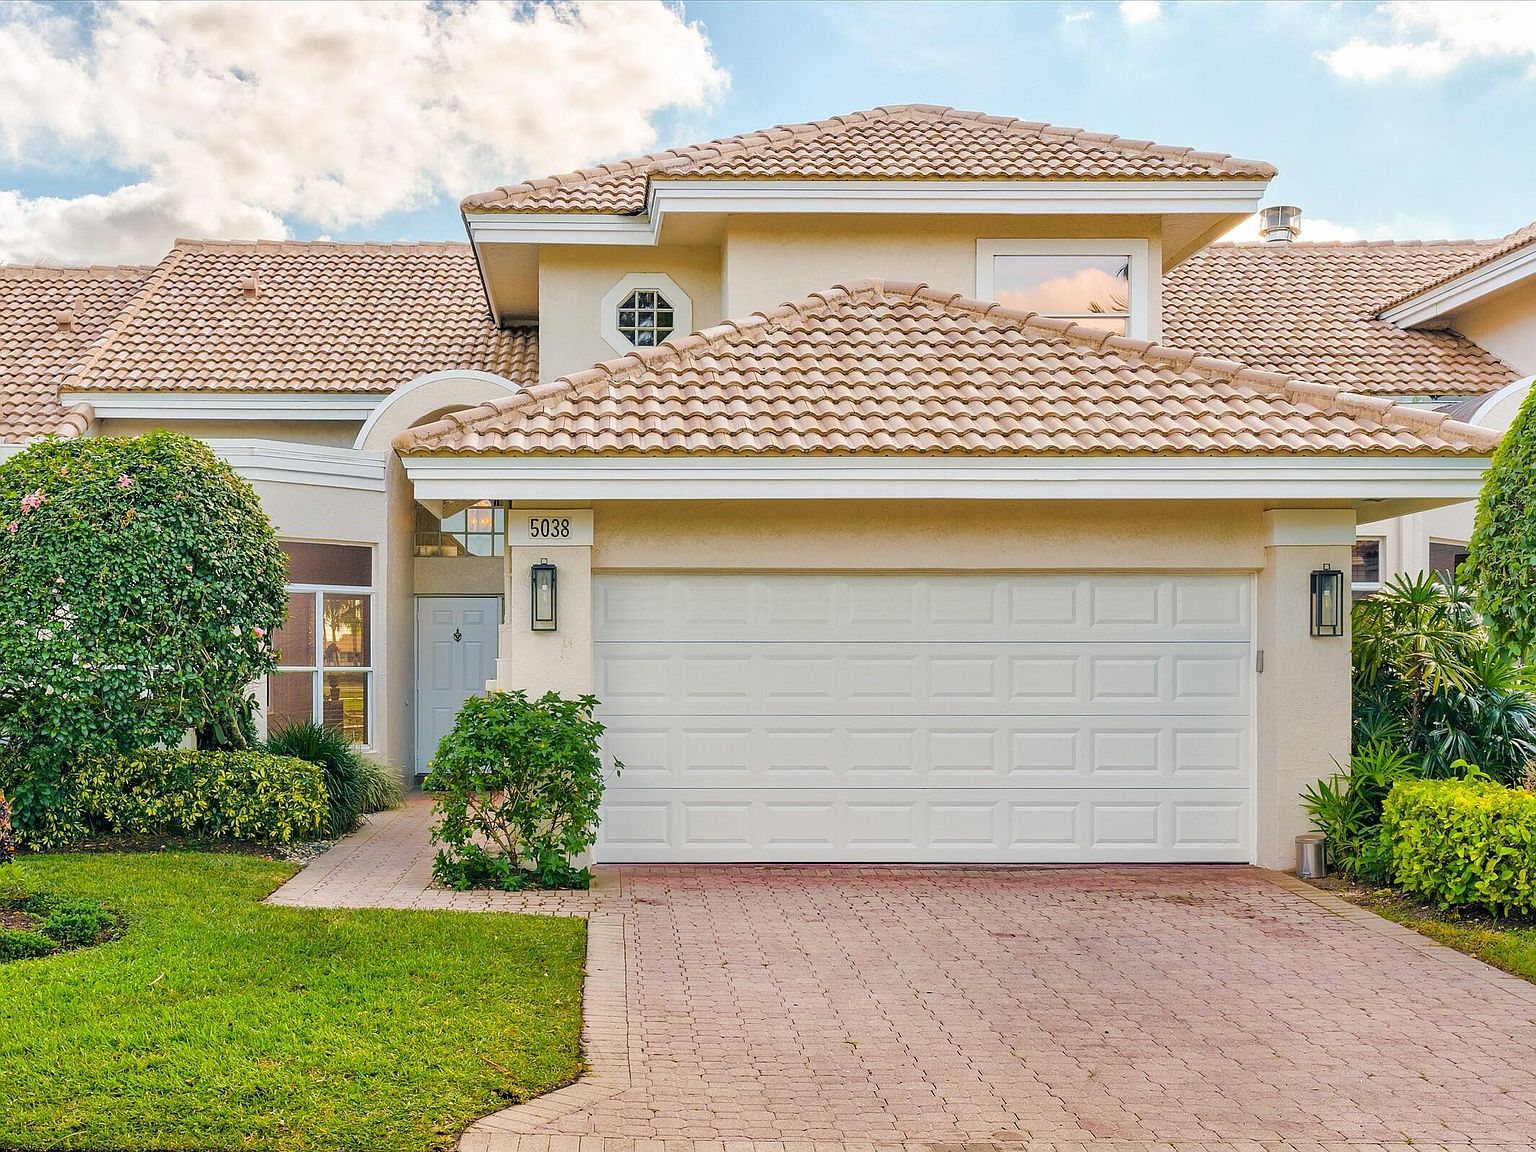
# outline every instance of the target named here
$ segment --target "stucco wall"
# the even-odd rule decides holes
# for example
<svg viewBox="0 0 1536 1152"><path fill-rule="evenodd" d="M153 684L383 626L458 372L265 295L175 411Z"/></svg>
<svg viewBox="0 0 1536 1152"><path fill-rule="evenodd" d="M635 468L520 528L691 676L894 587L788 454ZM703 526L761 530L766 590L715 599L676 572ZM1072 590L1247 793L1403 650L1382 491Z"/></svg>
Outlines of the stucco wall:
<svg viewBox="0 0 1536 1152"><path fill-rule="evenodd" d="M622 355L604 340L600 328L602 298L625 276L637 273L660 273L671 277L691 298L694 329L718 323L722 317L720 291L720 252L716 248L572 246L563 248L546 247L541 250L539 269L540 320L539 325L540 378L546 381Z"/></svg>
<svg viewBox="0 0 1536 1152"><path fill-rule="evenodd" d="M1451 317L1452 326L1465 336L1502 359L1523 374L1536 374L1536 280L1503 292L1468 309L1458 312Z"/></svg>
<svg viewBox="0 0 1536 1152"><path fill-rule="evenodd" d="M728 317L745 316L838 284L871 277L920 282L973 298L977 290L977 239L1142 237L1151 241L1149 257L1150 331L1152 340L1160 337L1160 225L1154 217L858 217L810 216L736 216L729 219L725 246L723 306Z"/></svg>
<svg viewBox="0 0 1536 1152"><path fill-rule="evenodd" d="M203 440L255 439L303 443L339 447L351 447L363 421L294 421L218 420L166 422L120 419L99 420L95 436L139 436L160 428L170 428L185 435Z"/></svg>

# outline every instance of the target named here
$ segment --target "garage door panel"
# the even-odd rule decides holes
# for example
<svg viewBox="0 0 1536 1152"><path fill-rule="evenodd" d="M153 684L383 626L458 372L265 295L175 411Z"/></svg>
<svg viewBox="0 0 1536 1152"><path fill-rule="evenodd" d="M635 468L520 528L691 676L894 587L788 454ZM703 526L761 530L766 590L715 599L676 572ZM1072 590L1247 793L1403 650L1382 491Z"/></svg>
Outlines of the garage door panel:
<svg viewBox="0 0 1536 1152"><path fill-rule="evenodd" d="M598 858L615 861L900 861L1019 862L1248 860L1251 853L1251 580L1232 576L674 574L601 576L595 581L597 686L608 754L626 765L605 799Z"/></svg>
<svg viewBox="0 0 1536 1152"><path fill-rule="evenodd" d="M599 851L603 857L638 862L696 861L701 862L789 861L1037 863L1041 862L1246 861L1249 853L1244 832L1250 817L1245 789L1218 790L1195 802L1154 790L1124 789L1085 796L1068 789L1039 789L1026 794L996 789L932 791L881 789L852 792L832 790L812 796L786 788L728 798L708 790L681 790L656 799L622 798L606 804Z"/></svg>
<svg viewBox="0 0 1536 1152"><path fill-rule="evenodd" d="M1207 716L1016 717L1002 723L993 718L843 715L787 720L777 717L672 715L651 715L641 720L606 716L605 752L624 765L619 784L624 789L690 787L745 788L832 783L856 788L891 784L940 787L995 783L1024 787L1055 785L1100 788L1153 784L1194 787L1236 787L1247 781L1250 765L1248 729L1243 719Z"/></svg>
<svg viewBox="0 0 1536 1152"><path fill-rule="evenodd" d="M1250 591L1246 578L1225 576L1083 575L1024 576L1006 575L815 576L719 574L615 574L602 576L595 591L595 628L601 639L675 642L748 640L879 641L898 635L907 640L1050 641L1171 639L1248 642L1251 618Z"/></svg>
<svg viewBox="0 0 1536 1152"><path fill-rule="evenodd" d="M1251 672L1247 646L1230 643L1067 644L850 642L837 644L765 641L718 643L603 642L598 645L597 692L608 715L654 714L659 705L679 714L734 714L748 710L770 715L942 712L955 715L1084 714L1112 710L1124 714L1156 714L1177 711L1247 715Z"/></svg>

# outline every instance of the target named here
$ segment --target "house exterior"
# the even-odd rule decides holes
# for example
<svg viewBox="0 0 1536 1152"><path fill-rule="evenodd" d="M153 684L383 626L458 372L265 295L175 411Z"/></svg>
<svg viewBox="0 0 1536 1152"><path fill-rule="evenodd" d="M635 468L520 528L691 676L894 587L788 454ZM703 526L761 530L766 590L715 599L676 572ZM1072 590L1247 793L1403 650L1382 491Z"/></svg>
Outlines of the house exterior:
<svg viewBox="0 0 1536 1152"><path fill-rule="evenodd" d="M10 270L0 275L0 386L10 450L39 435L125 435L165 426L202 438L255 485L291 557L290 619L275 640L282 668L262 687L267 722L313 718L337 726L403 773L421 772L463 699L488 687L595 694L614 759L597 858L608 862L1250 862L1283 867L1305 822L1298 795L1349 752L1349 650L1330 575L1349 569L1358 536L1385 522L1401 535L1475 497L1498 433L1465 404L1485 405L1521 378L1514 338L1478 340L1454 325L1382 319L1388 300L1428 290L1498 245L1212 245L1260 204L1274 169L1256 161L943 108L903 105L751 134L472 195L463 202L469 244L178 243L155 269Z"/></svg>

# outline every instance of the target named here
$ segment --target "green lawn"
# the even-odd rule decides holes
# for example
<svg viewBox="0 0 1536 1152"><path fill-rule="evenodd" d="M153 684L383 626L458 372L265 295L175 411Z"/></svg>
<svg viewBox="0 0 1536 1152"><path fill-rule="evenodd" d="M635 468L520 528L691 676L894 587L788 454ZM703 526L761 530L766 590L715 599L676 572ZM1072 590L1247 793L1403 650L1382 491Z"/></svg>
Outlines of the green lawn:
<svg viewBox="0 0 1536 1152"><path fill-rule="evenodd" d="M1420 903L1394 889L1358 885L1343 881L1325 881L1324 885L1336 895L1442 943L1515 975L1536 983L1536 923L1501 921L1475 913L1440 912L1431 905Z"/></svg>
<svg viewBox="0 0 1536 1152"><path fill-rule="evenodd" d="M0 1149L235 1149L419 1151L450 1146L464 1126L479 1116L572 1081L579 1072L580 997L586 926L578 919L438 912L320 911L261 906L258 901L294 871L293 866L240 855L176 852L160 854L47 856L22 860L28 881L102 902L128 916L128 933L118 941L77 952L0 965Z"/></svg>

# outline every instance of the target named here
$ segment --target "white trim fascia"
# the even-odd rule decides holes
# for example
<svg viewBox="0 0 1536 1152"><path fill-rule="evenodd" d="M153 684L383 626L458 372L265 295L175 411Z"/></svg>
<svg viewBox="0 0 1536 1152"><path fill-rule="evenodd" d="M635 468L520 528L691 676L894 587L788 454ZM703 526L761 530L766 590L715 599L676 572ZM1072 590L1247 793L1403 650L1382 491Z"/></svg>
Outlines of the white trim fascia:
<svg viewBox="0 0 1536 1152"><path fill-rule="evenodd" d="M360 451L356 449L259 439L210 439L204 441L216 456L247 480L295 484L375 492L384 492L387 454Z"/></svg>
<svg viewBox="0 0 1536 1152"><path fill-rule="evenodd" d="M645 212L637 214L511 212L465 213L465 222L473 243L656 245L667 213L1026 215L1060 214L1203 215L1250 215L1257 210L1268 182L1260 180L1121 181L1109 180L973 181L795 180L669 180L652 177Z"/></svg>
<svg viewBox="0 0 1536 1152"><path fill-rule="evenodd" d="M1401 499L1455 502L1477 498L1488 457L1311 458L1195 457L1121 457L990 459L859 457L638 457L402 456L402 461L419 499L515 499L521 501L768 499L1170 500L1261 500L1281 506L1320 501L1350 502Z"/></svg>
<svg viewBox="0 0 1536 1152"><path fill-rule="evenodd" d="M392 391L377 404L369 414L354 439L353 449L361 449L380 419L398 402L415 391L444 381L469 380L495 387L508 394L516 393L520 386L502 376L478 370L456 369L430 372L416 378Z"/></svg>
<svg viewBox="0 0 1536 1152"><path fill-rule="evenodd" d="M1082 239L1078 238L983 238L976 241L976 268L977 300L989 302L997 300L995 285L995 258L1009 255L1125 256L1130 265L1127 337L1148 340L1151 327L1150 242L1143 237Z"/></svg>
<svg viewBox="0 0 1536 1152"><path fill-rule="evenodd" d="M1437 286L1380 313L1380 318L1402 328L1409 328L1442 318L1483 298L1536 275L1536 242L1514 251L1488 264L1477 267L1450 281Z"/></svg>
<svg viewBox="0 0 1536 1152"><path fill-rule="evenodd" d="M290 392L234 393L188 390L173 392L111 391L61 391L61 399L68 404L89 404L98 419L313 421L363 422L387 397L388 393L333 392Z"/></svg>

